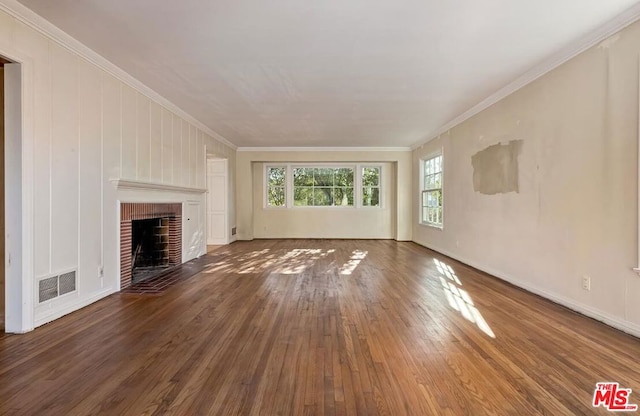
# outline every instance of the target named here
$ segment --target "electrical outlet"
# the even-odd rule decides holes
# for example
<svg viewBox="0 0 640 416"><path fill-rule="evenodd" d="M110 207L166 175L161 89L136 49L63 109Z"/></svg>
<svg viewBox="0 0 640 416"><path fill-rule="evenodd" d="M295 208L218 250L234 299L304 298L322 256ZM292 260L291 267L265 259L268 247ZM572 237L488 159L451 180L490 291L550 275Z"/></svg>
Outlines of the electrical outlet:
<svg viewBox="0 0 640 416"><path fill-rule="evenodd" d="M591 279L589 276L585 275L582 278L582 288L587 291L590 291L591 287Z"/></svg>

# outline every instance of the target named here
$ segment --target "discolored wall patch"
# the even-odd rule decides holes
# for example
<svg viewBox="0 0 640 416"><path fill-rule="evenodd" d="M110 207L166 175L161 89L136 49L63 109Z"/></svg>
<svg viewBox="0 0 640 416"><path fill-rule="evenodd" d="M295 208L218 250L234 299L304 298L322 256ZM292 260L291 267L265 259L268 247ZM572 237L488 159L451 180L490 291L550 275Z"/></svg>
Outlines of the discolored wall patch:
<svg viewBox="0 0 640 416"><path fill-rule="evenodd" d="M499 194L513 192L519 192L518 175L518 157L522 148L523 140L513 140L505 144L499 143L488 147L478 152L472 156L473 176L473 181L474 191L489 195Z"/></svg>

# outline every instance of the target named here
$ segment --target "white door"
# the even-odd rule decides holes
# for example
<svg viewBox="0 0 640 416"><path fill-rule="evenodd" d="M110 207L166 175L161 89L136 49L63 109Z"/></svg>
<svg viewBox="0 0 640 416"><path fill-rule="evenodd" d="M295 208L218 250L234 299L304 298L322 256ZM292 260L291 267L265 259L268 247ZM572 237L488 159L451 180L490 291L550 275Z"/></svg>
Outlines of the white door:
<svg viewBox="0 0 640 416"><path fill-rule="evenodd" d="M185 204L185 217L183 220L183 225L186 231L182 234L186 237L185 248L185 262L204 254L206 250L204 246L205 242L202 229L200 225L202 223L201 208L201 202L189 201Z"/></svg>
<svg viewBox="0 0 640 416"><path fill-rule="evenodd" d="M206 217L207 229L207 244L212 245L221 245L228 244L228 229L227 225L228 221L227 206L227 159L207 159L207 200L206 207L207 213Z"/></svg>

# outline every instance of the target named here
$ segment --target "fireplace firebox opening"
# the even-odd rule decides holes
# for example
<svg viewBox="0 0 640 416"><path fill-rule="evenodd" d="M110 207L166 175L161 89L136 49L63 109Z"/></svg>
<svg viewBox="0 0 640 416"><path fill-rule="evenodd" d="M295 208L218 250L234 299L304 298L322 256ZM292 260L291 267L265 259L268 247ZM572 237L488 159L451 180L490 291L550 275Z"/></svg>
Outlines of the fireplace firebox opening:
<svg viewBox="0 0 640 416"><path fill-rule="evenodd" d="M157 218L137 220L132 220L132 243L131 247L132 265L132 282L135 283L144 280L169 267L170 266L169 245L169 224L170 218L166 217L164 218Z"/></svg>
<svg viewBox="0 0 640 416"><path fill-rule="evenodd" d="M182 263L182 203L121 203L120 230L120 289L124 289L135 283L155 277L169 268Z"/></svg>

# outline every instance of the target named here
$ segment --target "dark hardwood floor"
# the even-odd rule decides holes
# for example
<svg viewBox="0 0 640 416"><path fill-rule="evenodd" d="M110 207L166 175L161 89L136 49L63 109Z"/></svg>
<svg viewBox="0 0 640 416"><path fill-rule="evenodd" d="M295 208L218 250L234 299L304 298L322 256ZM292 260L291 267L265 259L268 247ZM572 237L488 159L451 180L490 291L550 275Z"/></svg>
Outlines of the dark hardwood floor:
<svg viewBox="0 0 640 416"><path fill-rule="evenodd" d="M0 415L326 415L447 415L608 414L604 409L590 406L596 381L615 381L632 390L631 402L640 403L640 341L412 243L388 241L266 240L234 243L198 261L204 271L178 282L160 295L116 294L23 336L0 335Z"/></svg>

